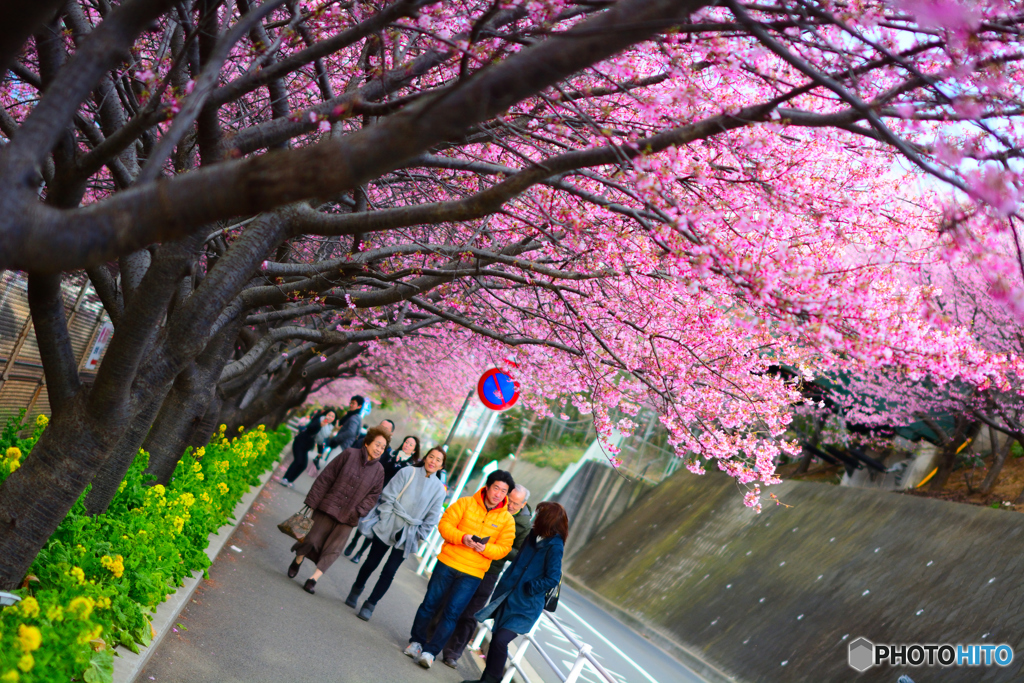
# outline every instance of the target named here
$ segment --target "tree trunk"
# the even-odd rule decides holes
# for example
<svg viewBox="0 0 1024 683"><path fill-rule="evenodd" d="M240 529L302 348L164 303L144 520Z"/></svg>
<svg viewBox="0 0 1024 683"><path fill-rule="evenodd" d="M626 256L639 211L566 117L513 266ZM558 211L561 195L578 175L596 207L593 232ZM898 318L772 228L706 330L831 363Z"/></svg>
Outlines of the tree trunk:
<svg viewBox="0 0 1024 683"><path fill-rule="evenodd" d="M17 588L40 549L64 519L70 509L115 446L120 429L108 424L101 425L89 417L84 396L80 393L61 411L54 415L49 425L20 468L9 477L0 489L0 590Z"/></svg>
<svg viewBox="0 0 1024 683"><path fill-rule="evenodd" d="M939 491L943 489L947 483L954 470L957 454L957 444L954 442L942 448L938 469L935 475L929 483L929 491Z"/></svg>
<svg viewBox="0 0 1024 683"><path fill-rule="evenodd" d="M1010 451L1013 441L1013 439L1008 436L1004 447L1000 449L996 447L996 431L990 426L990 432L992 443L993 463L978 491L984 495L988 495L994 487L1003 468Z"/></svg>
<svg viewBox="0 0 1024 683"><path fill-rule="evenodd" d="M212 340L198 361L179 374L163 404L143 447L149 452L150 456L147 473L155 476L155 483L167 484L184 452L207 413L217 388L216 381L229 357L239 325L228 325Z"/></svg>
<svg viewBox="0 0 1024 683"><path fill-rule="evenodd" d="M92 516L104 513L118 492L120 485L139 452L154 420L167 393L166 389L155 397L149 398L141 409L135 415L92 482L92 486L84 501L87 510Z"/></svg>
<svg viewBox="0 0 1024 683"><path fill-rule="evenodd" d="M211 439L219 424L218 420L223 402L218 392L215 391L211 400L203 417L190 437L188 445L194 448L198 448L208 443Z"/></svg>

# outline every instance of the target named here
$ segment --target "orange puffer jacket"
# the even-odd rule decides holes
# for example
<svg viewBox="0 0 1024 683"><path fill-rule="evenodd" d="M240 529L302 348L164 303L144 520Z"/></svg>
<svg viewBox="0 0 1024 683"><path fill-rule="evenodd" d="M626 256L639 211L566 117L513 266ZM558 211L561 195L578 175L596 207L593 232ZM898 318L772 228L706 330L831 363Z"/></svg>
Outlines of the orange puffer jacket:
<svg viewBox="0 0 1024 683"><path fill-rule="evenodd" d="M439 522L438 529L445 541L437 560L455 570L480 578L484 576L492 561L504 558L510 552L515 536L515 521L507 509L507 499L489 512L484 505L484 488L474 495L461 498L450 505ZM462 540L466 534L490 538L483 552L478 552L462 544Z"/></svg>

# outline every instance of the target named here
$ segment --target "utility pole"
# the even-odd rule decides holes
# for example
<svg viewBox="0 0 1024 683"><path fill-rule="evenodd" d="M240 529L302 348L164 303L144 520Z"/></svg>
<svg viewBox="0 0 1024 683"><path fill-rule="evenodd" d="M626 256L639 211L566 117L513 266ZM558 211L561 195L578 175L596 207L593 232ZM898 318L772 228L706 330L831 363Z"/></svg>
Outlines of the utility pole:
<svg viewBox="0 0 1024 683"><path fill-rule="evenodd" d="M442 448L447 452L448 448L453 437L465 413L474 394L474 390L472 388L468 393L460 410L450 430Z"/></svg>
<svg viewBox="0 0 1024 683"><path fill-rule="evenodd" d="M514 469L516 464L528 438L531 434L535 421L535 415L532 415L528 423L523 432L523 436L514 453L512 461L509 466L508 471L511 473Z"/></svg>

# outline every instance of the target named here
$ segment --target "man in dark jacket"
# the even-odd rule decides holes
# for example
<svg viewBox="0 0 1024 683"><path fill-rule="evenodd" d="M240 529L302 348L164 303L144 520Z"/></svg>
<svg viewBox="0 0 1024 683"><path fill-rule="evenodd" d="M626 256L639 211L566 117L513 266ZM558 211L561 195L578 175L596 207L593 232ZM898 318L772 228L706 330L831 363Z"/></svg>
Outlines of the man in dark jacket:
<svg viewBox="0 0 1024 683"><path fill-rule="evenodd" d="M328 442L328 449L337 448L347 449L352 447L359 436L361 421L361 413L365 400L362 396L356 395L351 398L348 411L339 421L339 429Z"/></svg>
<svg viewBox="0 0 1024 683"><path fill-rule="evenodd" d="M529 492L524 486L517 485L508 495L508 509L515 522L515 538L511 550L503 559L492 561L477 590L463 611L443 651L443 663L452 668L457 668L457 662L478 626L474 615L486 605L504 567L517 556L532 527L532 511L527 504Z"/></svg>

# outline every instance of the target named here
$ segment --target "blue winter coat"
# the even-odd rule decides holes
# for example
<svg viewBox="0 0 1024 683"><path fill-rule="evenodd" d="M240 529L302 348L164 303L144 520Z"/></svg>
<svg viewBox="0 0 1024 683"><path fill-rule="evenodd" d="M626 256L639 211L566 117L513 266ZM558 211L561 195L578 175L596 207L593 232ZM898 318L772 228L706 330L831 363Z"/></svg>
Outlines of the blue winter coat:
<svg viewBox="0 0 1024 683"><path fill-rule="evenodd" d="M494 599L475 616L480 621L495 617L494 630L505 628L519 634L528 633L539 618L543 609L547 592L559 584L562 572L561 566L565 543L560 536L538 540L532 531L518 554L503 574L493 592Z"/></svg>

